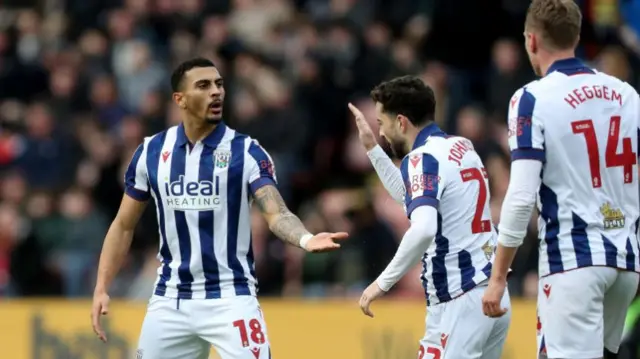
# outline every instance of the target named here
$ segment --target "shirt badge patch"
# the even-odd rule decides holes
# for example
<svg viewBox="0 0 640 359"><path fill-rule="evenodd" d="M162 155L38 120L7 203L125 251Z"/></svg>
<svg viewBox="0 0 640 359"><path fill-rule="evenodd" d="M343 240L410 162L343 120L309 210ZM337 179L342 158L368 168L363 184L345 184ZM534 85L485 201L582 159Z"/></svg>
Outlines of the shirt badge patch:
<svg viewBox="0 0 640 359"><path fill-rule="evenodd" d="M231 156L231 152L227 150L216 150L214 153L214 158L215 166L218 168L224 168L228 167L230 160Z"/></svg>

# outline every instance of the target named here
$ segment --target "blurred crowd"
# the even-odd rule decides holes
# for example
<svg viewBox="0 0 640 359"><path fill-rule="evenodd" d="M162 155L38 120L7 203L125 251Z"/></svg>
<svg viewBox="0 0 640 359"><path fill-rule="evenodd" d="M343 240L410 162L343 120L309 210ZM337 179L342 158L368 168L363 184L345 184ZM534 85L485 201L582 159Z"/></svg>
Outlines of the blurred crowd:
<svg viewBox="0 0 640 359"><path fill-rule="evenodd" d="M256 212L251 223L261 295L345 296L357 294L387 265L409 223L401 207L387 195L376 177L363 150L346 106L350 100L362 109L376 129L369 89L381 81L403 74L417 74L435 89L438 103L437 121L444 130L470 138L483 159L490 176L492 215L497 224L509 177L509 156L506 141L506 108L513 91L535 78L523 51L522 27L529 0L7 0L0 5L0 296L90 296L103 237L119 206L123 190L123 170L142 138L179 122L177 109L170 101L169 75L176 64L195 55L211 58L225 78L227 95L224 119L232 127L257 139L273 156L284 198L312 231L349 231L352 237L340 252L306 257L300 250L287 247L272 235ZM637 85L640 50L640 0L583 0L584 22L580 55L600 70ZM146 300L156 278L158 238L155 214L150 205L135 233L133 247L111 295ZM532 219L529 236L519 252L511 282L512 296L536 296L537 247L535 223ZM417 268L394 288L392 295L419 298L423 296Z"/></svg>

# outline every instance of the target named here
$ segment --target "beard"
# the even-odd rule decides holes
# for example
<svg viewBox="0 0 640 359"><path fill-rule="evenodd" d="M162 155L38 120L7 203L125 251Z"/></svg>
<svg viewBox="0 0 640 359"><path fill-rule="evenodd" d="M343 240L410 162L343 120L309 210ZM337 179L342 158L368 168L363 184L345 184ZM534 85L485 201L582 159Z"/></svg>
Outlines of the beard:
<svg viewBox="0 0 640 359"><path fill-rule="evenodd" d="M392 153L395 158L399 159L403 159L408 153L406 150L405 145L403 142L399 141L395 141L393 142L389 141L390 148Z"/></svg>
<svg viewBox="0 0 640 359"><path fill-rule="evenodd" d="M208 117L204 119L207 124L213 125L216 125L222 122L222 117Z"/></svg>
<svg viewBox="0 0 640 359"><path fill-rule="evenodd" d="M212 111L211 103L207 99L197 98L187 98L187 104L186 111L191 118L196 119L202 124L215 125L220 124L223 120L223 106L221 105L216 108Z"/></svg>

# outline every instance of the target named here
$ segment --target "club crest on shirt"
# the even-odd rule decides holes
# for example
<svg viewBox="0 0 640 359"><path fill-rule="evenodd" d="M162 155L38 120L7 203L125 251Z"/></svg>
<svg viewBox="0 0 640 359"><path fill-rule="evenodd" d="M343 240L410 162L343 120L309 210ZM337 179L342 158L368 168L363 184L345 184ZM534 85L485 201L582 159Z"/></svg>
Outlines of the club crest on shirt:
<svg viewBox="0 0 640 359"><path fill-rule="evenodd" d="M622 211L619 209L612 207L610 203L605 203L600 207L600 211L603 216L603 225L605 230L613 229L617 229L624 228L625 224L625 217Z"/></svg>
<svg viewBox="0 0 640 359"><path fill-rule="evenodd" d="M136 359L142 359L143 357L144 352L143 349L138 349L136 352Z"/></svg>
<svg viewBox="0 0 640 359"><path fill-rule="evenodd" d="M231 156L231 151L225 150L216 150L214 153L214 157L215 167L220 168L224 168L228 167Z"/></svg>
<svg viewBox="0 0 640 359"><path fill-rule="evenodd" d="M482 247L482 249L484 253L487 260L491 260L492 255L493 256L495 248L491 245L490 241L487 241Z"/></svg>

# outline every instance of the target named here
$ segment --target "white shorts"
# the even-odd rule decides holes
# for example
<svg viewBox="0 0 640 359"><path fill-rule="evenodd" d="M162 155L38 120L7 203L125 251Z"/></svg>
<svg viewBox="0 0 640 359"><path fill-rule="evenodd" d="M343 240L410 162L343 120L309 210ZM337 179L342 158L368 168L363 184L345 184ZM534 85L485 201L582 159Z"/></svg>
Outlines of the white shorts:
<svg viewBox="0 0 640 359"><path fill-rule="evenodd" d="M485 316L482 309L482 297L486 289L486 285L480 285L459 297L447 302L427 307L426 332L420 343L419 359L500 359L510 323L511 311L509 294L507 290L502 300L502 307L510 309L504 316L496 319Z"/></svg>
<svg viewBox="0 0 640 359"><path fill-rule="evenodd" d="M638 273L625 271L607 267L587 267L550 275L539 280L538 306L538 343L539 357L581 359L602 358L605 348L612 352L617 353L621 341L624 322L628 308L636 293L639 277Z"/></svg>
<svg viewBox="0 0 640 359"><path fill-rule="evenodd" d="M200 359L207 359L212 345L222 359L270 359L271 355L265 322L256 297L250 296L241 296L218 299L199 299L179 300L154 295L150 300L139 339L137 359L173 359L177 358Z"/></svg>

